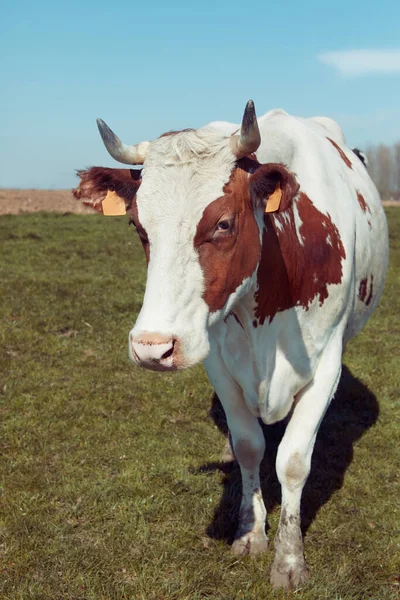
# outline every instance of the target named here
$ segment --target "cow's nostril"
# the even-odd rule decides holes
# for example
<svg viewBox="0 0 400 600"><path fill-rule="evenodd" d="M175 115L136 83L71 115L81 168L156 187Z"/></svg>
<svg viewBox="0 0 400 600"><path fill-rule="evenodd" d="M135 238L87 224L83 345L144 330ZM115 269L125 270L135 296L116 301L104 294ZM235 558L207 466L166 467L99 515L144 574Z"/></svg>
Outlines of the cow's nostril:
<svg viewBox="0 0 400 600"><path fill-rule="evenodd" d="M161 357L161 361L162 360L169 358L173 353L175 344L175 339L174 341L173 339L171 348L164 353Z"/></svg>
<svg viewBox="0 0 400 600"><path fill-rule="evenodd" d="M151 364L150 368L153 368L157 362L166 367L170 367L173 356L175 344L176 340L171 337L168 340L168 337L154 334L152 335L145 333L135 338L131 336L130 341L131 355L135 361L139 362L143 366L147 366L147 363Z"/></svg>

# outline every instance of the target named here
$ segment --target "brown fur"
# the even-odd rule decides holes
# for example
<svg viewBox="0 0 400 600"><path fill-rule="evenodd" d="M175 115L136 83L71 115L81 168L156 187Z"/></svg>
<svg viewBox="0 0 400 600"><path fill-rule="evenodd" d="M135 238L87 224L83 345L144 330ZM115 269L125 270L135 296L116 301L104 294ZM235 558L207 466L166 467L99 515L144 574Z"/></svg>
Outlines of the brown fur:
<svg viewBox="0 0 400 600"><path fill-rule="evenodd" d="M245 169L238 167L232 171L231 178L224 188L224 195L207 206L198 225L194 241L194 247L198 250L200 263L204 274L206 287L203 297L212 312L222 309L230 294L234 292L244 279L251 276L257 266L260 256L259 232L255 219L249 193L248 174ZM234 232L226 237L213 238L214 231L219 220L225 216L234 216L235 220Z"/></svg>
<svg viewBox="0 0 400 600"><path fill-rule="evenodd" d="M357 191L357 199L361 209L366 216L368 221L369 226L371 226L371 222L369 217L367 216L372 214L363 196L360 192Z"/></svg>
<svg viewBox="0 0 400 600"><path fill-rule="evenodd" d="M367 211L370 212L369 208L364 198L360 192L357 192L357 199L360 206L363 212L366 213Z"/></svg>
<svg viewBox="0 0 400 600"><path fill-rule="evenodd" d="M260 165L255 156L240 159L232 173L229 181L224 188L224 195L210 204L205 210L197 228L194 245L198 249L201 265L205 278L206 288L203 296L211 311L213 312L222 308L230 295L246 278L252 275L260 258L261 249L258 229L254 215L255 206L266 203L267 199L275 190L278 182L282 190L282 198L279 211L283 211L289 206L299 187L295 177L283 165L277 164ZM235 216L235 230L233 235L214 239L212 237L218 220L225 215Z"/></svg>
<svg viewBox="0 0 400 600"><path fill-rule="evenodd" d="M368 278L365 278L360 281L358 295L359 299L363 302L368 306L370 303L372 299L373 295L373 281L374 277L371 273L371 278L369 292L368 291Z"/></svg>
<svg viewBox="0 0 400 600"><path fill-rule="evenodd" d="M305 194L301 193L296 203L299 215L302 222L300 229L303 245L298 238L296 230L292 205L285 213L290 216L288 221L278 214L273 216L266 214L264 218L265 227L264 231L261 258L257 276L258 284L255 315L261 325L266 320L271 321L277 313L299 305L307 309L316 296L321 306L328 296L327 284L339 284L342 279L342 267L341 262L345 257L345 252L338 230L329 216L322 214ZM326 241L329 234L333 247ZM278 229L276 222L280 222L282 230Z"/></svg>
<svg viewBox="0 0 400 600"><path fill-rule="evenodd" d="M366 305L368 306L370 303L372 299L373 295L373 282L374 276L371 274L370 288L368 296L365 302Z"/></svg>
<svg viewBox="0 0 400 600"><path fill-rule="evenodd" d="M352 169L352 164L348 157L346 155L336 142L329 138L327 138L330 143L335 147L339 154L342 159L349 168Z"/></svg>
<svg viewBox="0 0 400 600"><path fill-rule="evenodd" d="M87 170L80 170L77 173L81 180L77 188L73 190L74 197L95 210L102 213L102 201L106 196L108 191L115 191L120 197L124 199L127 211L130 210L135 196L140 185L140 171L132 169L117 169L101 167L93 167Z"/></svg>
<svg viewBox="0 0 400 600"><path fill-rule="evenodd" d="M358 293L359 299L364 302L367 294L367 278L363 278L360 282L359 287L359 291Z"/></svg>

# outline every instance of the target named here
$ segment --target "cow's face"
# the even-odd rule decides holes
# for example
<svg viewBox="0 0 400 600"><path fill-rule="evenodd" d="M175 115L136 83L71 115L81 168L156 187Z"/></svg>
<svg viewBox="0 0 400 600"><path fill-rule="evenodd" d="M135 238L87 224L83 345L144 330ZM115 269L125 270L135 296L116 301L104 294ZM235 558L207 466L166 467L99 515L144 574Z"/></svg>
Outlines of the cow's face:
<svg viewBox="0 0 400 600"><path fill-rule="evenodd" d="M237 165L227 143L219 142L218 151L209 156L195 156L189 146L194 133L182 133L155 141L147 154L136 200L137 210L136 227L149 241L148 275L143 305L136 323L130 334L130 355L133 360L144 366L160 369L181 368L190 366L204 359L209 351L208 328L228 314L235 302L249 289L256 271L260 255L260 237L249 194L249 172L241 165ZM180 147L179 157L172 150ZM166 165L165 156L170 157Z"/></svg>
<svg viewBox="0 0 400 600"><path fill-rule="evenodd" d="M259 165L255 158L238 158L233 153L229 138L222 137L211 130L189 131L163 136L148 147L140 182L134 181L136 196L127 205L143 244L148 262L148 274L143 305L136 322L129 335L129 353L132 360L142 366L156 370L173 370L189 367L203 360L209 352L209 329L226 317L236 304L254 285L261 252L261 239L265 201L277 187L285 192L287 170L278 165ZM118 184L110 187L118 192Z"/></svg>

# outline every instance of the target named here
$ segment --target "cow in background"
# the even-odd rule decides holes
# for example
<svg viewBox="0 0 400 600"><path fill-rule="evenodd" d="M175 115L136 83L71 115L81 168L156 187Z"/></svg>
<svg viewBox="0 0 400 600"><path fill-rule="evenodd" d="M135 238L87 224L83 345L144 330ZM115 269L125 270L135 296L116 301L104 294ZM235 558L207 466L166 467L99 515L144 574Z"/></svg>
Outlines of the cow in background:
<svg viewBox="0 0 400 600"><path fill-rule="evenodd" d="M326 117L307 119L293 117L281 110L272 110L257 120L253 103L248 101L241 126L217 121L197 130L171 132L154 141L131 146L123 144L101 119L97 122L107 150L118 161L132 165L143 165L142 170L93 168L79 173L81 181L74 194L101 212L127 212L134 223L144 249L148 265L146 289L140 314L129 336L129 356L139 366L160 371L184 369L203 361L208 375L224 407L231 436L233 449L241 470L243 490L238 527L232 549L238 555L265 551L269 545L265 531L266 511L261 492L259 470L265 446L259 419L269 425L287 417L287 427L277 453L276 469L282 490L282 504L270 582L277 587L298 587L307 577L300 523L301 494L310 471L311 458L318 429L340 379L342 350L347 341L360 331L376 307L382 294L388 260L387 224L379 196L363 164L347 146L339 125Z"/></svg>

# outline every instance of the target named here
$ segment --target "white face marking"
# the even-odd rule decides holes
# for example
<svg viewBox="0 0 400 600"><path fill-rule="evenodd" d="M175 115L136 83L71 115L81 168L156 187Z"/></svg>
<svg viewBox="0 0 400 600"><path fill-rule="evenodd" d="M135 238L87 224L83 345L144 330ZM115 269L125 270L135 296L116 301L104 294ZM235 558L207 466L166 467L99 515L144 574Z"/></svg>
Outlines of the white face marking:
<svg viewBox="0 0 400 600"><path fill-rule="evenodd" d="M198 132L187 132L161 138L152 144L147 155L142 175L142 182L137 195L137 203L139 219L148 236L150 244L150 259L143 305L131 335L137 338L142 332L155 333L180 339L187 366L203 360L209 351L207 325L223 317L224 312L209 318L209 309L203 298L205 287L204 276L200 266L198 253L194 247L194 239L197 227L205 208L212 202L223 195L223 187L228 181L235 164L235 158L232 154L227 139L206 129Z"/></svg>

